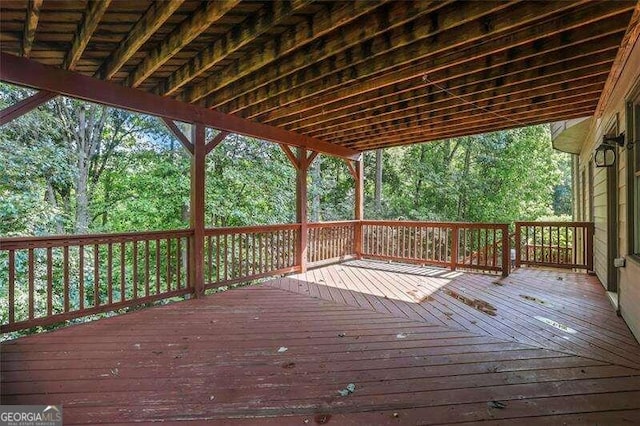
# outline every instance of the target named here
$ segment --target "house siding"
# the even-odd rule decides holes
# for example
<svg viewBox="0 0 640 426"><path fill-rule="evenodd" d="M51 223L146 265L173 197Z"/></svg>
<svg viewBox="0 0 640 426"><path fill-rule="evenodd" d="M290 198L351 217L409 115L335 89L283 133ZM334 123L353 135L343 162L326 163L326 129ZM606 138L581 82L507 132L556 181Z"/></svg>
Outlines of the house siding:
<svg viewBox="0 0 640 426"><path fill-rule="evenodd" d="M594 240L594 269L603 286L607 288L608 274L608 220L617 220L617 231L618 255L627 258L626 267L617 269L620 312L636 337L640 340L640 260L629 257L630 251L627 213L628 193L627 180L628 150L624 148L618 151L617 172L617 218L607 218L607 168L594 168L593 195L584 201L580 196L576 197L579 201L574 207L574 215L590 211L590 203L593 203L595 229ZM632 51L605 107L602 116L594 121L584 142L578 160L578 174L582 176L582 170L588 176L588 165L596 148L600 143L604 134L613 126L628 135L625 103L640 84L640 41L636 41ZM589 185L580 178L579 185ZM581 195L582 187L576 192Z"/></svg>

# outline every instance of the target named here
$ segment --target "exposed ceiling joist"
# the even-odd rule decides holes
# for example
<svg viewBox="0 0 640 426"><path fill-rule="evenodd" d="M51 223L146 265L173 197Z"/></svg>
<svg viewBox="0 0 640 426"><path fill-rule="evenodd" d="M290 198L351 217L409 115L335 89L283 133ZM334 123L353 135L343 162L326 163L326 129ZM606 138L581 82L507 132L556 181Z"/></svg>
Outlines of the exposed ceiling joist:
<svg viewBox="0 0 640 426"><path fill-rule="evenodd" d="M190 102L198 101L212 92L228 85L241 78L257 71L281 57L305 46L313 40L335 30L340 26L348 23L379 6L382 2L378 0L346 2L337 2L328 4L320 11L313 15L310 19L301 22L263 45L249 51L246 56L252 60L237 59L221 70L209 76L180 97L180 99Z"/></svg>
<svg viewBox="0 0 640 426"><path fill-rule="evenodd" d="M120 69L138 50L161 26L182 4L185 0L166 0L153 2L146 12L134 26L119 46L110 56L105 62L97 74L101 78L107 80L112 78Z"/></svg>
<svg viewBox="0 0 640 426"><path fill-rule="evenodd" d="M111 0L101 0L99 1L90 1L87 6L83 19L77 29L70 49L65 57L62 67L65 69L73 70L80 59L88 44L103 15L109 6Z"/></svg>
<svg viewBox="0 0 640 426"><path fill-rule="evenodd" d="M0 56L0 80L10 83L58 93L62 95L152 115L190 123L197 122L216 129L278 143L283 143L325 153L334 156L356 159L362 157L360 152L282 129L254 122L238 117L131 88L60 69L43 65L39 63L2 52Z"/></svg>
<svg viewBox="0 0 640 426"><path fill-rule="evenodd" d="M27 9L22 40L21 49L21 56L25 57L29 57L35 36L38 24L41 6L42 6L43 0L28 0Z"/></svg>
<svg viewBox="0 0 640 426"><path fill-rule="evenodd" d="M513 78L500 78L478 83L468 86L466 90L444 91L434 86L427 90L423 96L418 98L414 102L410 100L403 104L401 108L392 105L388 108L371 111L361 114L354 114L348 126L343 123L337 126L327 127L322 127L306 133L320 137L319 135L329 136L339 132L354 134L361 128L372 129L385 122L401 119L406 119L415 115L428 114L432 117L436 114L448 114L448 110L466 103L472 103L479 106L492 105L507 108L501 103L520 97L532 97L570 90L582 86L584 79L590 84L603 82L610 69L612 59L604 56L599 63L594 63L593 58L584 58L579 64L564 63L557 67L557 71L541 76L534 70L519 74ZM521 74L530 74L530 78L526 80ZM424 104L430 105L427 109Z"/></svg>
<svg viewBox="0 0 640 426"><path fill-rule="evenodd" d="M126 81L126 85L132 87L137 87L162 65L193 40L238 4L239 0L218 0L204 2L202 6L168 35L156 48L152 50L139 66L130 74Z"/></svg>
<svg viewBox="0 0 640 426"><path fill-rule="evenodd" d="M455 4L435 1L423 1L419 2L395 2L386 4L340 28L340 38L331 33L313 41L311 48L297 51L266 67L257 75L245 78L212 94L207 101L207 107L218 107L238 97L264 96L265 91L273 95L294 88L296 83L311 83L310 76L316 79L324 77L322 69L326 66L337 67L338 59L347 56L355 63L358 57L357 52L367 51L370 56L375 48L376 43L382 43L391 48L390 39L394 44L409 43L411 38L406 36L408 23L419 32L421 26L426 26L427 31L440 31L439 25L454 25L441 17L451 10L455 9ZM472 20L479 14L484 14L501 7L506 7L506 3L489 2L483 3L478 2L471 6L473 10L465 11L465 20ZM434 23L433 12L439 21Z"/></svg>
<svg viewBox="0 0 640 426"><path fill-rule="evenodd" d="M446 86L448 90L464 96L482 91L484 83L499 78L502 88L534 79L552 76L557 73L592 65L594 56L601 60L613 57L618 48L619 32L595 36L584 41L580 40L564 43L574 31L563 34L544 39L543 50L537 51L533 47L534 42L492 55L490 63L479 61L452 66L428 75L428 82L423 78L410 80L382 88L351 99L349 103L334 103L320 111L313 111L301 118L293 116L277 120L262 120L272 125L283 126L304 133L330 129L335 126L357 123L359 119L373 118L382 108L382 112L426 104L430 105L433 100L434 88L433 83Z"/></svg>
<svg viewBox="0 0 640 426"><path fill-rule="evenodd" d="M466 123L457 123L456 127L437 128L430 131L425 129L421 132L401 135L388 138L380 137L373 140L369 139L347 144L347 146L356 147L360 150L368 150L383 146L384 147L426 142L456 137L486 133L504 129L523 127L522 122L526 120L528 125L533 125L583 116L591 115L595 109L597 98L586 99L583 104L572 104L564 106L555 106L547 108L541 108L527 114L514 117L514 121L508 121L501 117L485 114L485 120L479 121L474 125Z"/></svg>
<svg viewBox="0 0 640 426"><path fill-rule="evenodd" d="M186 84L222 61L230 55L253 41L258 37L281 22L286 18L308 5L312 0L278 0L266 4L262 13L251 16L241 23L234 29L212 43L163 81L156 88L154 92L161 95L172 95Z"/></svg>
<svg viewBox="0 0 640 426"><path fill-rule="evenodd" d="M247 115L257 115L261 121L269 122L273 120L290 116L299 116L308 114L312 111L329 110L328 105L341 102L348 104L351 98L408 80L420 79L427 73L431 74L452 66L463 64L470 64L483 58L517 46L529 43L544 37L587 25L627 12L629 8L628 4L616 3L617 4L596 3L584 6L564 15L544 20L533 25L523 26L522 21L528 21L522 15L520 21L515 20L516 16L510 17L507 21L520 23L517 28L485 38L482 43L452 50L448 49L448 38L442 38L431 43L415 44L411 50L393 52L380 61L371 63L369 70L364 70L360 73L354 71L359 79L341 81L341 75L329 76L323 81L326 87L333 88L324 94L318 94L316 85L305 86L282 96L277 96L269 100L269 107L279 102L281 106L273 109L269 116L269 120L264 120L263 106L248 106L242 111ZM412 64L393 72L382 72L365 79L363 74L370 74L370 69L387 69L392 63L406 63L409 59L413 59ZM461 40L467 37L482 39L480 33L472 34L464 32L457 32L451 35ZM526 13L531 16L529 22L536 21L538 3L531 3L534 7ZM503 28L510 24L498 25L494 29ZM299 99L292 103L295 96Z"/></svg>

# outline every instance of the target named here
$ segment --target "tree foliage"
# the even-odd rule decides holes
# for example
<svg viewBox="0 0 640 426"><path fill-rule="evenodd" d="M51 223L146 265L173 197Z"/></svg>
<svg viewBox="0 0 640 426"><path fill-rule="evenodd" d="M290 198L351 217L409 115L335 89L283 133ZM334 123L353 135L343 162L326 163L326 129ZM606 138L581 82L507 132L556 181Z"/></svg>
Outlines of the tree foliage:
<svg viewBox="0 0 640 426"><path fill-rule="evenodd" d="M113 232L184 228L189 226L190 156L157 118L59 97L0 128L0 234L4 236L64 233ZM509 222L570 213L570 157L552 151L547 126L524 128L396 148L365 153L365 217L420 220ZM206 157L206 226L231 226L293 222L295 218L295 170L277 145L232 134ZM309 172L309 218L314 221L349 219L353 217L354 181L343 160L318 155ZM30 94L28 90L2 84L0 88L0 106L6 106ZM383 172L379 197L375 191L376 171Z"/></svg>

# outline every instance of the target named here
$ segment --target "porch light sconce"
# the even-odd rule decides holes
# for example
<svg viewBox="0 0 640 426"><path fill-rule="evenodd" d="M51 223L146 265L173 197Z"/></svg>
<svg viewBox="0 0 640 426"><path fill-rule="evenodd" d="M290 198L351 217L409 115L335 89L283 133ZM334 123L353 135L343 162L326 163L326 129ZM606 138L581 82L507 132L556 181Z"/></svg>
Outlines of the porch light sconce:
<svg viewBox="0 0 640 426"><path fill-rule="evenodd" d="M620 133L618 136L606 135L603 136L602 143L596 148L594 156L594 162L597 168L606 167L610 167L615 164L616 156L616 146L624 146L625 141L625 137L624 133Z"/></svg>

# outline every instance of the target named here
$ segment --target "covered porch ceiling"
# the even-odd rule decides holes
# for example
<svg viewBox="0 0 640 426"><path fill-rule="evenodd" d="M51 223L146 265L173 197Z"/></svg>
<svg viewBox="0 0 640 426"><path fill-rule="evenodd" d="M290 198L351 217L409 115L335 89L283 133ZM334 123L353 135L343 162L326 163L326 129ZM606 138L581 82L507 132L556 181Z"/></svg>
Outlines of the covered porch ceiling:
<svg viewBox="0 0 640 426"><path fill-rule="evenodd" d="M298 0L287 1L189 0L156 1L8 0L0 3L0 52L29 58L36 62L170 98L302 135L305 146L329 152L321 142L340 146L333 154L345 156L357 151L423 142L593 115L607 93L607 82L620 64L620 51L624 51L628 30L636 28L640 9L637 1L496 1L470 2L448 1L371 1L345 2Z"/></svg>

